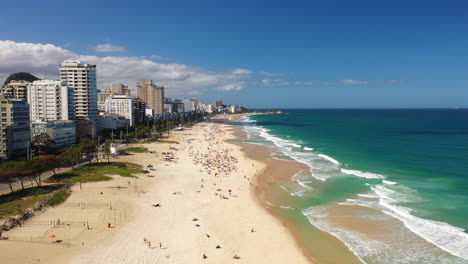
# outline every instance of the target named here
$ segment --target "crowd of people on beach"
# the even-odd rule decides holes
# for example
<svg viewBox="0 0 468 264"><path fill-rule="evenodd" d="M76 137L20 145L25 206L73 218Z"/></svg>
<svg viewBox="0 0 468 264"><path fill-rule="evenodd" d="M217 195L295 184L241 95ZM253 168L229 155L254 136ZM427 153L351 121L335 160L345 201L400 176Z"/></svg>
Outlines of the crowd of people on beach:
<svg viewBox="0 0 468 264"><path fill-rule="evenodd" d="M229 152L233 150L229 148L222 148L222 142L215 135L221 135L225 133L220 127L216 126L212 126L209 128L205 128L203 133L204 141L208 142L208 146L205 153L200 150L195 151L192 146L189 149L189 154L193 159L195 165L201 164L206 171L209 175L214 174L215 177L222 175L228 176L231 172L237 171L237 166L238 160L233 156Z"/></svg>

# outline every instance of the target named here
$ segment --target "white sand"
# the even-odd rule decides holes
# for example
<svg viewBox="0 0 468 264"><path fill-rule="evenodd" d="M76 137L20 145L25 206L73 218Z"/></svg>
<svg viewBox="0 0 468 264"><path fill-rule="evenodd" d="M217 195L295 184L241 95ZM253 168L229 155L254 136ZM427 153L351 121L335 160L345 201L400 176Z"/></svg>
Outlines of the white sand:
<svg viewBox="0 0 468 264"><path fill-rule="evenodd" d="M3 234L10 237L11 241L0 241L0 253L3 263L203 263L311 263L301 251L293 237L278 219L269 214L254 196L254 183L245 178L253 179L255 174L263 169L263 164L246 158L236 145L224 143L223 139L234 138L227 125L203 124L186 131L174 132L171 139L181 143L171 145L179 150L170 150L167 143L144 144L150 150L156 150L159 154L143 153L120 157L115 160L134 162L143 165L152 164L157 169L149 174L155 176L140 175L139 179L133 179L117 177L113 181L84 184L82 191L75 185L73 194L66 203L34 217L32 221L46 221L57 220L73 222L89 222L90 230L83 226L65 226L54 228L50 226L32 226L17 228ZM194 163L194 157L189 155L190 149L201 154L213 154L222 149L229 149L228 156L234 156L239 161L229 163L234 170L226 175L222 173L215 176L215 169L209 174L203 165ZM172 151L178 162L160 161L162 151ZM208 141L206 135L215 128L224 130ZM51 244L52 239L64 239L61 244ZM88 207L82 210L77 203L87 203ZM112 210L103 206L112 203ZM145 242L145 238L151 242L151 247ZM241 259L232 259L237 254ZM113 228L106 228L109 222ZM53 233L56 238L48 238ZM161 207L151 206L159 203ZM119 186L126 188L108 188ZM208 257L203 259L203 253ZM229 199L222 199L223 195Z"/></svg>

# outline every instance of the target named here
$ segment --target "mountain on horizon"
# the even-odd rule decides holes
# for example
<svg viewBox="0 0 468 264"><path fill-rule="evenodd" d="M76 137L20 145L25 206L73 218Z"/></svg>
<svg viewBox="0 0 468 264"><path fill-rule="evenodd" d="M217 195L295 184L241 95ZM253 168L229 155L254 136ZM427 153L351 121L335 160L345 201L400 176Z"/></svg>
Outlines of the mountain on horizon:
<svg viewBox="0 0 468 264"><path fill-rule="evenodd" d="M20 72L12 74L11 75L7 77L3 85L7 85L9 83L14 80L17 81L23 80L26 81L32 82L36 80L40 80L40 79L33 75L29 73L25 72Z"/></svg>

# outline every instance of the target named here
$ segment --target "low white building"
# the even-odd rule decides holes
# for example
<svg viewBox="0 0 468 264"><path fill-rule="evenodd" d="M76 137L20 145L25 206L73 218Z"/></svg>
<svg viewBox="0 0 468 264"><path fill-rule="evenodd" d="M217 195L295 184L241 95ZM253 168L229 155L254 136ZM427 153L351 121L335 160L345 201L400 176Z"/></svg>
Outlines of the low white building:
<svg viewBox="0 0 468 264"><path fill-rule="evenodd" d="M129 120L129 125L132 126L134 125L134 117L133 98L129 96L121 95L114 95L106 99L105 111L107 115L112 116L116 116L123 117Z"/></svg>
<svg viewBox="0 0 468 264"><path fill-rule="evenodd" d="M230 105L229 108L229 112L232 113L236 113L238 109L239 108L235 105Z"/></svg>

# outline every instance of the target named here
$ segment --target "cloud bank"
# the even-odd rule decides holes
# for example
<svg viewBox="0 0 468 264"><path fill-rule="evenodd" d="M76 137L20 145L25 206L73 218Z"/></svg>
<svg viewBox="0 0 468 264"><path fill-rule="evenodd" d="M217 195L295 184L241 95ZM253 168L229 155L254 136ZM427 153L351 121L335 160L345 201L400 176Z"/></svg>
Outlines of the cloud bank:
<svg viewBox="0 0 468 264"><path fill-rule="evenodd" d="M345 79L333 82L307 82L299 81L291 82L285 81L281 79L264 79L258 84L264 86L327 86L350 85L365 85L369 84L388 83L400 83L407 82L404 80L388 80L371 82L371 81L356 80L350 79Z"/></svg>
<svg viewBox="0 0 468 264"><path fill-rule="evenodd" d="M21 71L29 72L41 78L59 79L58 69L63 60L74 59L97 65L98 89L110 88L112 82L121 82L133 89L138 81L144 79L152 79L156 84L165 86L168 96L174 96L192 94L200 94L209 90L230 91L238 91L247 87L246 79L251 77L252 71L245 69L240 69L221 71L212 71L192 65L169 63L165 64L156 62L149 57L115 56L94 56L78 54L64 48L50 44L26 43L8 41L0 41L0 81L10 74ZM101 48L108 51L113 49L107 46Z"/></svg>
<svg viewBox="0 0 468 264"><path fill-rule="evenodd" d="M123 52L127 50L127 48L123 46L115 45L108 43L104 44L100 44L95 47L94 48L95 51L100 52Z"/></svg>

